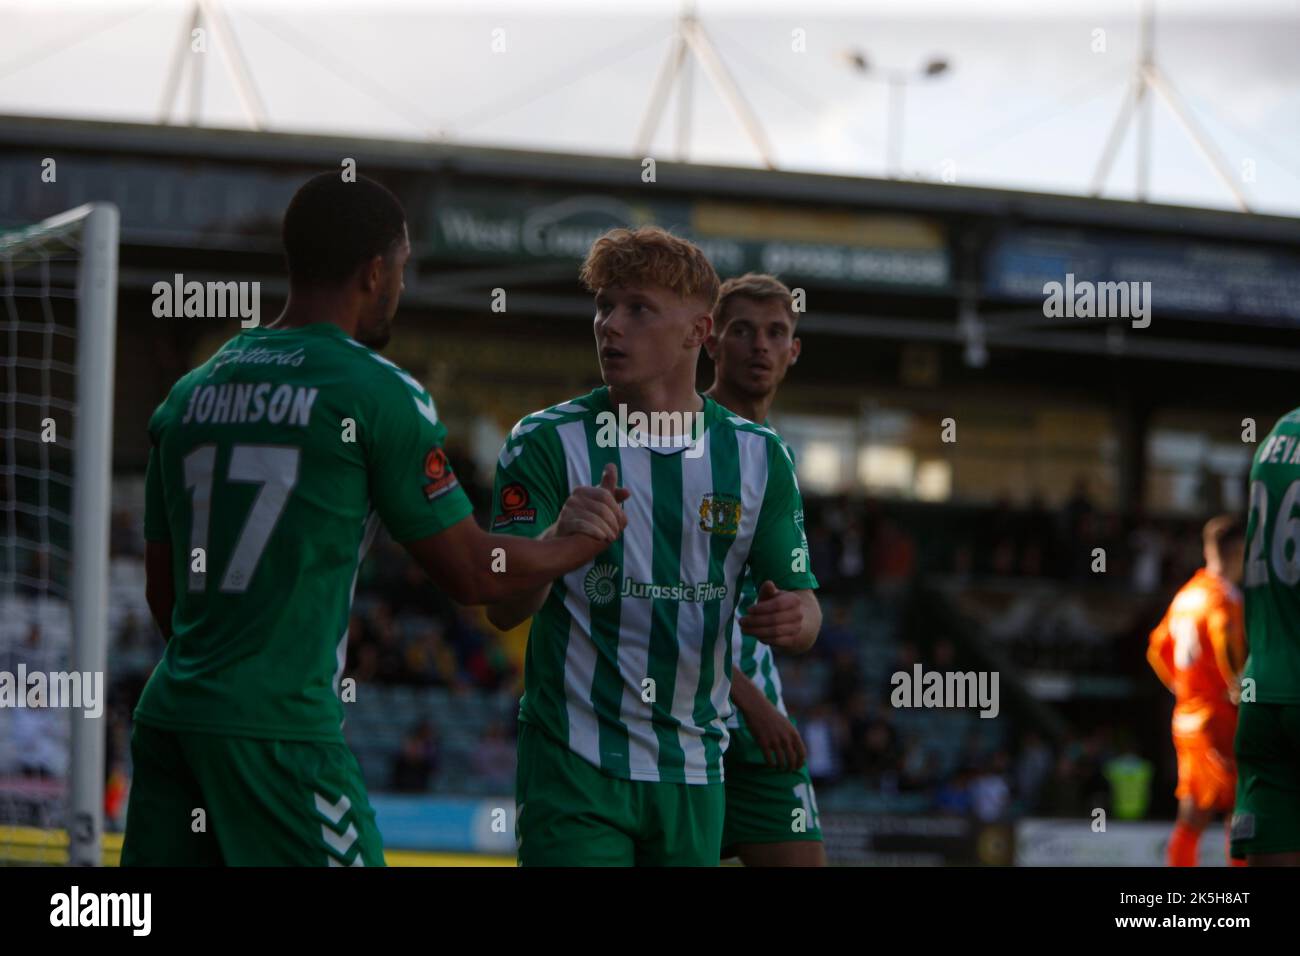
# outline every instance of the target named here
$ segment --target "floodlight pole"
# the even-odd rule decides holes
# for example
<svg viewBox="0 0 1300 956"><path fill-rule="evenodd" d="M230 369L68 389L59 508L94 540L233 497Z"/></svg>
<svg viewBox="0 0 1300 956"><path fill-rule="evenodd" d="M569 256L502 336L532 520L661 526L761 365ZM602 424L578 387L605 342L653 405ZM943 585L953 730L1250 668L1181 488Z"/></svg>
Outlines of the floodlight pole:
<svg viewBox="0 0 1300 956"><path fill-rule="evenodd" d="M1250 206L1242 190L1231 174L1230 168L1209 137L1196 123L1192 115L1176 94L1168 78L1154 59L1154 12L1152 0L1146 0L1143 7L1139 56L1129 89L1112 126L1094 174L1091 191L1092 196L1100 196L1103 190L1129 122L1137 111L1137 200L1147 201L1150 176L1151 134L1151 114L1150 91L1158 96L1178 121L1189 138L1234 198L1239 209L1244 212L1250 211Z"/></svg>
<svg viewBox="0 0 1300 956"><path fill-rule="evenodd" d="M195 57L191 45L194 31L209 25L219 41L217 48L227 72L234 85L250 129L261 130L266 127L266 112L250 68L219 0L194 0L189 19L173 53L159 109L159 125L169 125L178 99L182 74L188 69L190 77L190 125L198 125L201 101L205 61Z"/></svg>
<svg viewBox="0 0 1300 956"><path fill-rule="evenodd" d="M678 159L685 160L689 145L691 74L687 60L688 54L693 54L710 82L757 151L762 162L769 169L776 169L771 148L761 125L695 14L692 0L686 0L676 26L674 42L657 75L649 102L640 126L635 144L635 153L639 156L646 156L662 117L672 85L680 76L677 140Z"/></svg>

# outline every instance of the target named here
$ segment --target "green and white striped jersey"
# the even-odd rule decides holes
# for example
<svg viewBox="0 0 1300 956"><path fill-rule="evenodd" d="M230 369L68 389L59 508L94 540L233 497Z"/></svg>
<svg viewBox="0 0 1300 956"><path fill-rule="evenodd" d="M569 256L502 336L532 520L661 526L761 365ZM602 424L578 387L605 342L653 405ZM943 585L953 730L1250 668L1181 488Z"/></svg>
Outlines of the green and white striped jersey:
<svg viewBox="0 0 1300 956"><path fill-rule="evenodd" d="M696 784L720 783L727 736L734 614L745 572L789 590L815 588L800 525L802 503L790 458L773 431L738 417L705 396L700 426L692 447L653 447L610 426L619 416L604 386L587 395L526 416L513 428L497 464L492 531L537 536L554 522L573 488L597 483L607 462L617 464L620 484L632 493L623 506L629 522L622 536L593 561L555 581L530 630L520 719L539 728L609 775L634 780Z"/></svg>
<svg viewBox="0 0 1300 956"><path fill-rule="evenodd" d="M782 686L774 653L769 645L752 636L744 634L738 623L756 599L761 582L757 582L752 574L746 574L741 589L741 597L735 612L732 642L733 650L733 667L738 669L755 684L782 715L789 717L782 694ZM735 729L743 725L743 714L735 707L727 721L728 727ZM778 436L792 463L797 463L793 450ZM804 532L803 515L801 511L795 517L802 536ZM806 535L801 543L807 552ZM764 422L764 427L771 429L771 424Z"/></svg>

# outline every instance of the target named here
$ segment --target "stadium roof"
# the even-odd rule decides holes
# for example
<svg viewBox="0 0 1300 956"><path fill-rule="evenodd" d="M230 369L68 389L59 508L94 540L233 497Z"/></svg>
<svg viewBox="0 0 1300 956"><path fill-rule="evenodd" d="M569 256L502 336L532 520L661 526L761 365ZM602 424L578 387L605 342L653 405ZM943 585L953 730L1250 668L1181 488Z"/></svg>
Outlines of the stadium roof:
<svg viewBox="0 0 1300 956"><path fill-rule="evenodd" d="M342 156L356 157L359 165L395 171L442 173L615 188L641 186L641 158L514 150L429 141L373 139L289 133L0 115L0 143L53 150L66 149L99 153L225 159L235 163L338 164ZM950 216L1030 221L1263 242L1300 243L1300 218L1119 200L931 183L656 161L658 188L670 192L919 212Z"/></svg>

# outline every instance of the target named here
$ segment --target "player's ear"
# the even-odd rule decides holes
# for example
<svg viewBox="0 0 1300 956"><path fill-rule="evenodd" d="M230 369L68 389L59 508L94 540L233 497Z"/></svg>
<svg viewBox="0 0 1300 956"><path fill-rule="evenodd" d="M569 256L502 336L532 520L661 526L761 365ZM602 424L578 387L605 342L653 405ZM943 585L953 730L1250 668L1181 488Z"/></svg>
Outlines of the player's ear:
<svg viewBox="0 0 1300 956"><path fill-rule="evenodd" d="M385 261L383 256L376 255L365 261L360 268L361 287L365 291L369 292L381 287L384 274Z"/></svg>
<svg viewBox="0 0 1300 956"><path fill-rule="evenodd" d="M791 357L790 364L792 365L796 363L801 351L801 341L797 336L792 339L791 346Z"/></svg>
<svg viewBox="0 0 1300 956"><path fill-rule="evenodd" d="M711 337L713 322L711 314L707 312L703 312L695 314L686 345L691 348L700 347Z"/></svg>

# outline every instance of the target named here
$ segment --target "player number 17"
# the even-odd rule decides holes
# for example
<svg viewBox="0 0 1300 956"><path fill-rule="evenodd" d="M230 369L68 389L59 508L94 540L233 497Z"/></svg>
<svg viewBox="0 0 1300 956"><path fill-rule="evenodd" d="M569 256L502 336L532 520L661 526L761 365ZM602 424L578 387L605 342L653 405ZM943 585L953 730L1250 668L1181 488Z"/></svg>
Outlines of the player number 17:
<svg viewBox="0 0 1300 956"><path fill-rule="evenodd" d="M260 484L259 490L230 557L221 585L222 593L243 593L252 581L256 566L297 481L301 449L292 446L237 444L232 447L227 472L227 481ZM185 487L190 490L192 507L190 556L198 549L207 550L217 445L210 443L196 447L183 460ZM203 592L207 575L195 571L191 560L188 581L189 592Z"/></svg>

